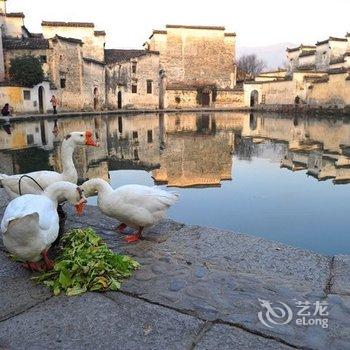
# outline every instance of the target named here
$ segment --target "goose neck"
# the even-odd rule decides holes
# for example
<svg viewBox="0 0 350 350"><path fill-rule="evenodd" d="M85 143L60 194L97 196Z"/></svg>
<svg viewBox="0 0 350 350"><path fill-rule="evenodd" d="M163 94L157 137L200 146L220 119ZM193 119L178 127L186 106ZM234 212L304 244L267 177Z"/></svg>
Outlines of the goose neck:
<svg viewBox="0 0 350 350"><path fill-rule="evenodd" d="M75 145L70 142L68 141L70 140L64 140L62 144L61 151L61 155L62 171L63 175L72 176L77 176L77 174L73 160L73 152L74 154Z"/></svg>

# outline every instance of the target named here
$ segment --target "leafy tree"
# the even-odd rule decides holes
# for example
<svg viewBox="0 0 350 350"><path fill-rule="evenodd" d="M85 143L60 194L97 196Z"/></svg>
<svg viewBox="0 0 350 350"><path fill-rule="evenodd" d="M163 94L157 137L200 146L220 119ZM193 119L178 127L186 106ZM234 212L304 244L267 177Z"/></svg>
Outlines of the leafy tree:
<svg viewBox="0 0 350 350"><path fill-rule="evenodd" d="M240 57L237 63L238 67L239 68L244 72L254 77L261 73L266 66L266 64L263 60L258 58L256 54L251 54L247 55L244 55Z"/></svg>
<svg viewBox="0 0 350 350"><path fill-rule="evenodd" d="M32 87L39 83L43 81L44 77L44 74L41 63L38 58L31 56L23 56L11 60L11 64L9 73L10 73L11 80L18 84L22 85L26 87Z"/></svg>

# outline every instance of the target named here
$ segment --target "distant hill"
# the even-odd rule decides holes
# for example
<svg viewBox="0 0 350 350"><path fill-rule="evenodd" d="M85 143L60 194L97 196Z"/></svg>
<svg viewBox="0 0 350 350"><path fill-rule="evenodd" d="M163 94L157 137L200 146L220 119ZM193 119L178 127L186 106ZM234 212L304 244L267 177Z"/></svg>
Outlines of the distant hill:
<svg viewBox="0 0 350 350"><path fill-rule="evenodd" d="M286 60L286 47L296 47L297 45L290 43L280 43L274 45L259 47L237 47L237 56L238 58L243 55L250 54L255 54L261 59L265 61L267 65L266 69L270 70L276 69L279 67L283 67L284 63Z"/></svg>

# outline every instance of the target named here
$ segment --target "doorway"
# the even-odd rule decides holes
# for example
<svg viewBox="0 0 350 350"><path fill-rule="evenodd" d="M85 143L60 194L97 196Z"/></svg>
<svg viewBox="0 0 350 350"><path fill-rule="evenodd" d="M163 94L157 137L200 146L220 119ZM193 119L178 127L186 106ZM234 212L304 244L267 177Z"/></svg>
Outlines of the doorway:
<svg viewBox="0 0 350 350"><path fill-rule="evenodd" d="M210 93L208 92L203 92L202 95L202 106L209 106L210 104Z"/></svg>
<svg viewBox="0 0 350 350"><path fill-rule="evenodd" d="M250 107L252 107L257 106L259 102L258 103L259 95L257 90L253 90L251 93L250 102Z"/></svg>
<svg viewBox="0 0 350 350"><path fill-rule="evenodd" d="M44 109L44 89L41 85L38 90L39 107L39 113L43 114L45 112Z"/></svg>
<svg viewBox="0 0 350 350"><path fill-rule="evenodd" d="M117 103L118 109L121 109L122 107L122 92L120 91L118 91L117 98Z"/></svg>

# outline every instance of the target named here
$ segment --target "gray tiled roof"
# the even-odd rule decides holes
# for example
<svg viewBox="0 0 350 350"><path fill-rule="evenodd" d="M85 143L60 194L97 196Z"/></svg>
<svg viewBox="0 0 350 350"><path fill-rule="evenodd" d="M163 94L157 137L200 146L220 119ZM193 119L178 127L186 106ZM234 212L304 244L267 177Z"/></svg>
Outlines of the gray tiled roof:
<svg viewBox="0 0 350 350"><path fill-rule="evenodd" d="M304 57L311 56L315 55L316 51L317 50L305 50L307 51L302 51L299 56L300 57Z"/></svg>
<svg viewBox="0 0 350 350"><path fill-rule="evenodd" d="M90 22L70 22L52 21L42 21L41 25L44 26L49 26L68 27L88 27L92 28L94 27L94 23Z"/></svg>
<svg viewBox="0 0 350 350"><path fill-rule="evenodd" d="M125 61L148 54L159 54L159 52L155 51L140 50L134 49L106 49L105 52L105 61L107 64Z"/></svg>
<svg viewBox="0 0 350 350"><path fill-rule="evenodd" d="M20 39L6 38L3 41L3 45L4 49L12 50L21 49L48 49L49 47L49 42L47 39L36 37L32 37L34 38L24 38Z"/></svg>

